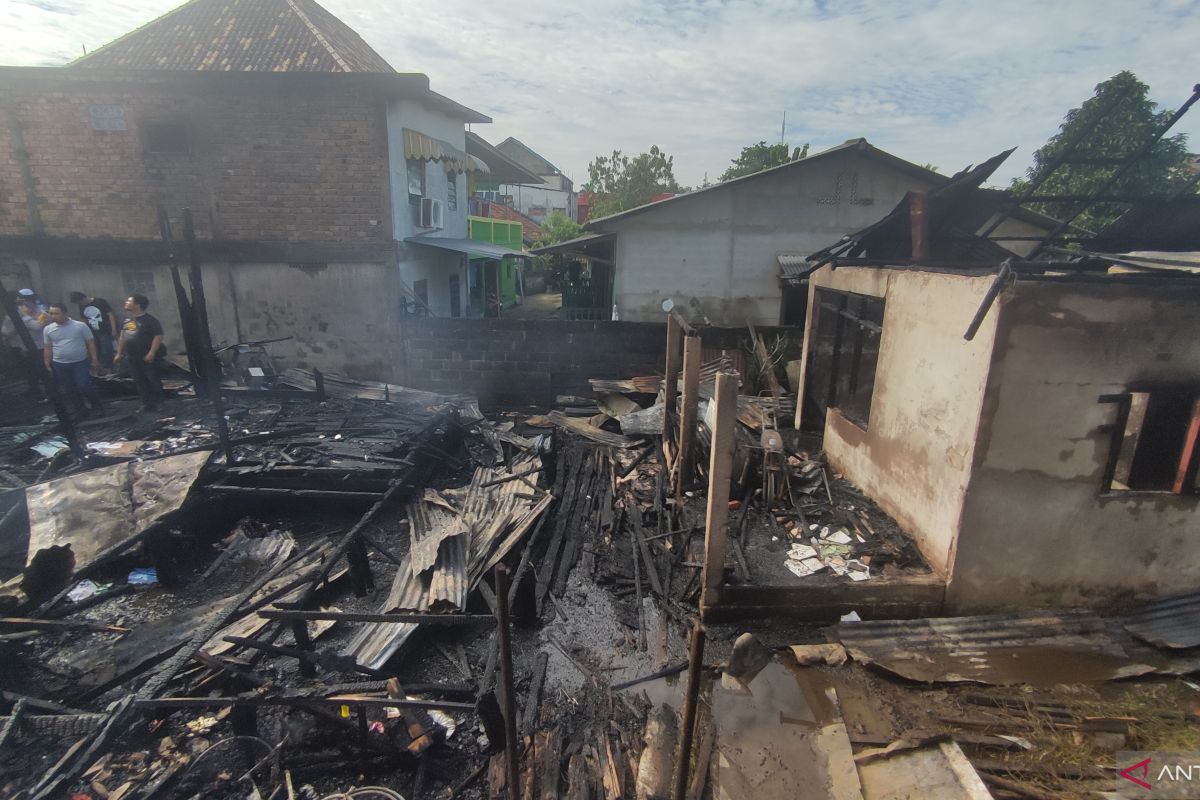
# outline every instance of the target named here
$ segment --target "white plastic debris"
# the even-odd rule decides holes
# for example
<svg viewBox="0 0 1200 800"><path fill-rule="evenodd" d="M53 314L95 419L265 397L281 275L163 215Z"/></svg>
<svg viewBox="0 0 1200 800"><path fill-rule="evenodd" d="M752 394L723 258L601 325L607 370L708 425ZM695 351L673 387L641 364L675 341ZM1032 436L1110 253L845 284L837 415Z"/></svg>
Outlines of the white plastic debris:
<svg viewBox="0 0 1200 800"><path fill-rule="evenodd" d="M822 536L828 542L839 544L848 544L852 542L852 538L845 529L840 529L831 533L826 533L823 529Z"/></svg>
<svg viewBox="0 0 1200 800"><path fill-rule="evenodd" d="M861 622L862 620L856 611L852 611L847 614L841 616L839 621L844 623Z"/></svg>

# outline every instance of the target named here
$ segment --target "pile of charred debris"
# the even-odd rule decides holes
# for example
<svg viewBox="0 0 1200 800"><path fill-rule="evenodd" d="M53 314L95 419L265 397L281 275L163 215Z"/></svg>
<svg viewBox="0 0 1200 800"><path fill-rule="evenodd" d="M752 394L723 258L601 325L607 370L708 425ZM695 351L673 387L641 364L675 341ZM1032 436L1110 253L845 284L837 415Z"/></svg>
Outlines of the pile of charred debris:
<svg viewBox="0 0 1200 800"><path fill-rule="evenodd" d="M145 800L152 798L588 798L897 797L1077 797L1114 786L1117 749L1198 750L1197 685L1178 677L1200 669L1200 595L1161 603L1127 619L1103 619L1082 610L983 618L887 620L865 607L830 627L779 619L700 624L728 585L814 581L870 586L886 575L929 573L912 543L888 516L826 466L818 443L789 429L795 400L777 380L760 341L748 350L766 381L758 395L727 355L701 364L698 337L684 336L672 317L664 375L593 382L593 397L563 397L554 411L481 413L474 400L289 370L273 390L172 398L156 416L137 415L116 397L110 419L88 421L69 438L41 408L4 403L0 475L7 512L0 524L7 566L0 634L4 716L0 718L0 792L4 797Z"/></svg>

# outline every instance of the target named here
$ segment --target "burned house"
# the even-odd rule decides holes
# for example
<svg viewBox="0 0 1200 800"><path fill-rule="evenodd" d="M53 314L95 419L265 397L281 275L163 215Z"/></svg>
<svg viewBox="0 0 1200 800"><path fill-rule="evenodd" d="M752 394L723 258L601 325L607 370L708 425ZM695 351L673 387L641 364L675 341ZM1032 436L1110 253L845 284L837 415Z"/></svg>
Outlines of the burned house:
<svg viewBox="0 0 1200 800"><path fill-rule="evenodd" d="M397 361L401 312L469 315L471 293L482 294L480 269L469 269L472 256L500 259L514 248L469 239L469 181L487 162L466 153L465 125L490 119L431 90L425 74L398 73L353 30L314 2L195 0L64 67L2 68L0 100L6 118L0 132L0 263L7 284L33 287L55 300L78 288L114 302L134 292L145 294L167 327L167 340L179 344L180 328L156 209L167 210L181 261L181 209L191 208L217 342L293 337L276 348L295 365L332 369L355 376L386 377Z"/></svg>
<svg viewBox="0 0 1200 800"><path fill-rule="evenodd" d="M903 203L885 219L814 257L798 424L820 429L831 464L901 522L946 584L949 610L1026 608L1049 604L1107 605L1191 589L1200 578L1193 542L1198 531L1197 436L1200 429L1200 354L1193 339L1200 320L1200 285L1194 272L1108 254L1029 262L1011 257L994 242L977 235L979 186L1003 155L914 201ZM1099 236L1122 248L1114 233ZM1131 218L1113 227L1128 231Z"/></svg>

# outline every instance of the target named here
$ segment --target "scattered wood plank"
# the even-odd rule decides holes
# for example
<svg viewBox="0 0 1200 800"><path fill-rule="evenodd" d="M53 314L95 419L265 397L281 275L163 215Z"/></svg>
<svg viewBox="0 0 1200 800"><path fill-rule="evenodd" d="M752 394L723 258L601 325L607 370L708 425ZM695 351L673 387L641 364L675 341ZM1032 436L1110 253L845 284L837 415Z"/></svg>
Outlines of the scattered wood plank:
<svg viewBox="0 0 1200 800"><path fill-rule="evenodd" d="M642 439L612 433L595 427L588 423L568 416L558 411L551 411L547 418L558 427L581 436L598 443L620 448L628 448L637 446L642 443Z"/></svg>

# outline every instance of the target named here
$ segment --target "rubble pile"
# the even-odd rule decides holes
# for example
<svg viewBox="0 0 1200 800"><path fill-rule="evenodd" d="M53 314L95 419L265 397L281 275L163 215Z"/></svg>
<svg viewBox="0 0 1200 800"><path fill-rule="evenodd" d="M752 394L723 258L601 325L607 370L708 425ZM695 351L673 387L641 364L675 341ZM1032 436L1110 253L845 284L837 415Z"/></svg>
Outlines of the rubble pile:
<svg viewBox="0 0 1200 800"><path fill-rule="evenodd" d="M227 448L210 401L175 398L154 418L115 415L92 426L88 460L20 451L23 469L0 469L21 496L8 538L1 648L0 785L5 796L31 799L597 797L792 797L802 786L816 796L879 798L936 789L937 797L1071 796L1106 779L1102 749L1185 741L1198 719L1176 677L1200 669L1195 637L1178 636L1200 606L1185 597L1122 619L1069 611L1002 617L897 620L887 615L886 589L909 578L937 582L900 526L825 462L818 442L787 427L791 397L736 395L722 406L732 363L722 356L670 400L662 377L600 382L594 398L564 396L546 413L481 413L473 400L325 378L323 394L304 373L283 373L291 388L224 398ZM798 621L768 615L756 602L799 591L836 592L836 602L797 603ZM1075 740L1091 760L1049 770L1039 759ZM1138 692L1149 694L1136 714L1115 711ZM712 559L723 531L727 557Z"/></svg>

